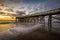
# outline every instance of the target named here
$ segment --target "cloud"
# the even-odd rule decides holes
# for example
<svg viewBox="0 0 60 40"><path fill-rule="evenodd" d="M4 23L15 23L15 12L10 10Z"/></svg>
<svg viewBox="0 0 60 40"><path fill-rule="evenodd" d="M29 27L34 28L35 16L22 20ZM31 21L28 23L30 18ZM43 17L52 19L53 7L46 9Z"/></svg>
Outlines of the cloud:
<svg viewBox="0 0 60 40"><path fill-rule="evenodd" d="M29 0L0 0L3 2L8 4L6 5L8 5L16 9L21 9L32 12L33 11L41 11L48 10L60 7L60 0L44 0L46 1L42 0L44 1L38 0L32 0L35 1L35 2L36 3L31 2L33 3L28 3L28 1ZM39 1L39 3L36 2L37 1ZM27 3L25 3L26 1L27 1Z"/></svg>

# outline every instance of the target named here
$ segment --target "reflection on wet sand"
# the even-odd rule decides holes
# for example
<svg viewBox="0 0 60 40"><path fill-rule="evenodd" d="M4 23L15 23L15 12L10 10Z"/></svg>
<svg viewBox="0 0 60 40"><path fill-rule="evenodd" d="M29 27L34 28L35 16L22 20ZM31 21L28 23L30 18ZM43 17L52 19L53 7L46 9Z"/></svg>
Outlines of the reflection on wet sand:
<svg viewBox="0 0 60 40"><path fill-rule="evenodd" d="M0 32L1 32L10 28L16 26L14 23L3 23L5 24L1 23L3 24L0 23Z"/></svg>

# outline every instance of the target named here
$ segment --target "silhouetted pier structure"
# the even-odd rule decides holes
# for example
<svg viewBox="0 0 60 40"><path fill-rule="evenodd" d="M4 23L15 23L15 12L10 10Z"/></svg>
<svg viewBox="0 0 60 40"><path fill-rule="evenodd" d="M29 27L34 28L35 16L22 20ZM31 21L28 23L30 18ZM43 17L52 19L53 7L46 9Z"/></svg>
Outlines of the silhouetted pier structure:
<svg viewBox="0 0 60 40"><path fill-rule="evenodd" d="M31 23L35 23L33 24L38 23L43 23L45 27L45 18L44 20L45 16L49 16L48 19L48 28L50 32L52 28L52 18L54 18L60 20L60 19L53 17L51 16L54 15L58 15L59 14L60 16L60 8L58 8L56 9L51 10L38 13L28 15L22 16L15 17L19 20L17 21L20 21L22 23L28 23L26 24Z"/></svg>

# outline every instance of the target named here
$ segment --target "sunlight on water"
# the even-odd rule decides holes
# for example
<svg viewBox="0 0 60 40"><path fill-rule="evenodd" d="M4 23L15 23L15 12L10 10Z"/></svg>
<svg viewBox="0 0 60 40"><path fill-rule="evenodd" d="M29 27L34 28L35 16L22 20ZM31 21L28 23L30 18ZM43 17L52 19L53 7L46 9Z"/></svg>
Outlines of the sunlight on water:
<svg viewBox="0 0 60 40"><path fill-rule="evenodd" d="M1 32L10 28L16 26L16 25L12 23L9 23L5 24L0 24L0 32Z"/></svg>

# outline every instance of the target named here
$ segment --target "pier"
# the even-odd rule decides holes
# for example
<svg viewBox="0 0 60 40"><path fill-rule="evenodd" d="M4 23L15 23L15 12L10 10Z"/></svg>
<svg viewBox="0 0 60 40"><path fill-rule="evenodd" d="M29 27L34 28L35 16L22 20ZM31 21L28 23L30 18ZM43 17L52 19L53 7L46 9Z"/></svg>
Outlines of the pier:
<svg viewBox="0 0 60 40"><path fill-rule="evenodd" d="M34 24L39 23L43 23L44 25L43 29L45 26L45 17L48 16L48 25L47 23L49 31L51 32L52 30L52 18L59 20L60 20L59 18L53 17L51 16L56 15L58 15L56 16L60 15L60 8L55 9L51 10L38 13L30 14L31 15L19 16L15 18L18 19L19 22L22 23L28 23L26 24L30 23Z"/></svg>

